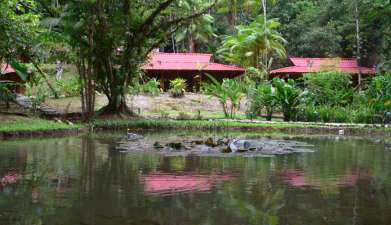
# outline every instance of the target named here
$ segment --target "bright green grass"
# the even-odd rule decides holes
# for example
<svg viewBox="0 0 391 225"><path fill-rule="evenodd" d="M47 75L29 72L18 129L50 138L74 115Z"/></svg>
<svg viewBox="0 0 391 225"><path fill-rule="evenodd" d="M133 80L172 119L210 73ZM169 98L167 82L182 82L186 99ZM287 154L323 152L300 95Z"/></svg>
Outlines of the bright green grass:
<svg viewBox="0 0 391 225"><path fill-rule="evenodd" d="M81 125L74 125L72 126L67 124L61 123L40 119L30 119L32 120L22 121L15 121L3 123L0 124L0 132L29 132L40 131L61 130L72 129L81 128Z"/></svg>
<svg viewBox="0 0 391 225"><path fill-rule="evenodd" d="M202 111L201 113L201 117L203 120L208 119L226 119L226 118L223 112L212 112ZM168 118L175 119L179 118L178 117L179 113L183 113L182 111L178 110L164 110ZM161 118L161 114L157 112L151 112L145 111L140 115L142 116L158 118ZM197 112L186 112L185 114L194 119L197 120L198 114ZM234 116L234 119L247 119L246 115L242 113L239 113ZM253 119L263 121L267 120L263 117L257 117ZM273 121L282 122L282 118L273 118Z"/></svg>
<svg viewBox="0 0 391 225"><path fill-rule="evenodd" d="M100 120L93 122L95 128L113 129L134 128L157 129L212 129L210 130L217 129L227 129L231 128L235 129L258 128L284 129L291 128L316 128L319 126L311 125L310 126L306 125L293 123L274 123L270 124L256 123L249 123L229 121L218 121L196 120L109 120L106 121Z"/></svg>

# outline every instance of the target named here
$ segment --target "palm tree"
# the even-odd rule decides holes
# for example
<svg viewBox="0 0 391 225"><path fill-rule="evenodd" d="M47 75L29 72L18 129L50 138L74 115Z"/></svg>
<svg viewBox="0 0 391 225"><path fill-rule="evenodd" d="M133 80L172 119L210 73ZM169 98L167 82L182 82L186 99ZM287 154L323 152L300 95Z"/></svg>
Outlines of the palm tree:
<svg viewBox="0 0 391 225"><path fill-rule="evenodd" d="M214 19L210 14L206 14L199 18L193 19L191 21L188 26L184 27L177 33L176 38L176 42L186 41L186 46L188 51L191 52L197 52L197 44L200 43L208 43L210 37L215 37L216 35L214 32L212 25L214 23Z"/></svg>
<svg viewBox="0 0 391 225"><path fill-rule="evenodd" d="M261 70L267 75L269 71L273 60L272 54L280 58L284 58L286 55L284 45L286 41L277 30L281 24L276 19L265 20L263 16L259 16L258 18L248 25L244 26L236 26L237 32L235 36L228 36L223 40L223 44L219 51L225 59L233 63L248 67L254 67Z"/></svg>
<svg viewBox="0 0 391 225"><path fill-rule="evenodd" d="M190 20L183 26L173 34L172 39L173 46L174 52L177 50L176 43L183 43L184 48L189 52L196 52L198 49L200 44L208 43L211 37L215 37L214 29L213 27L214 19L211 15L211 10L209 10L207 14L204 14L199 17L195 17ZM172 12L171 17L178 18L182 17L184 14L189 13L196 11L200 7L206 7L210 5L212 1L210 0L192 0L192 4L190 4L186 1L179 1L178 4L182 7L184 11L178 11Z"/></svg>

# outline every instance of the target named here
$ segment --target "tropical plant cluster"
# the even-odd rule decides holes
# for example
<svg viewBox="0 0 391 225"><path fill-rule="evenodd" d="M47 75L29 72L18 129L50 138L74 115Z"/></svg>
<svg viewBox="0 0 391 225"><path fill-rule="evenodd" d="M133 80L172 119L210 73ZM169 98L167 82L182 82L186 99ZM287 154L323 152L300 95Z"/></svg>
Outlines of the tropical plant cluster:
<svg viewBox="0 0 391 225"><path fill-rule="evenodd" d="M175 79L170 81L170 86L169 90L168 90L172 97L177 98L183 97L185 93L187 86L186 80L185 80L181 78L177 78Z"/></svg>
<svg viewBox="0 0 391 225"><path fill-rule="evenodd" d="M263 111L267 120L272 120L273 114L278 111L282 113L284 121L290 121L295 119L299 109L299 107L305 100L306 94L307 96L307 91L303 90L297 85L295 81L290 79L286 80L278 78L274 78L271 82L269 82L259 85L254 84L249 86L247 89L248 104L247 115L251 119L262 115Z"/></svg>
<svg viewBox="0 0 391 225"><path fill-rule="evenodd" d="M245 95L243 88L239 83L232 79L224 79L221 83L213 77L208 75L210 82L204 82L202 86L202 92L207 95L214 97L218 99L220 103L225 116L225 117L230 118L234 118L237 110L239 109L241 100Z"/></svg>
<svg viewBox="0 0 391 225"><path fill-rule="evenodd" d="M337 72L325 72L306 75L302 81L275 79L270 84L266 84L256 87L252 87L249 97L250 101L249 115L253 117L265 111L268 121L272 118L273 112L281 112L285 121L325 122L346 123L383 123L390 119L388 114L391 110L390 91L391 74L375 77L367 83L364 90L358 91L353 89L350 75Z"/></svg>

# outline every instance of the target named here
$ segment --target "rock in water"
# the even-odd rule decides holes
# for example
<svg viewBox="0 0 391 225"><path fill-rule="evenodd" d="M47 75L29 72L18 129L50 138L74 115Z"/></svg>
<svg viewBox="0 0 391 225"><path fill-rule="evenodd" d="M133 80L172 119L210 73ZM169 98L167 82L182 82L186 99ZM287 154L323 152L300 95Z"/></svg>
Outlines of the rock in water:
<svg viewBox="0 0 391 225"><path fill-rule="evenodd" d="M226 138L221 138L223 139L218 139L217 141L217 145L228 145L229 144L229 140Z"/></svg>
<svg viewBox="0 0 391 225"><path fill-rule="evenodd" d="M182 143L178 142L171 142L173 143L168 143L167 146L172 148L175 149L181 149L183 147Z"/></svg>
<svg viewBox="0 0 391 225"><path fill-rule="evenodd" d="M158 142L155 142L153 145L153 147L156 149L160 149L165 147Z"/></svg>
<svg viewBox="0 0 391 225"><path fill-rule="evenodd" d="M133 141L138 140L144 138L142 137L144 136L133 133L129 133L128 131L127 136L127 140L129 141Z"/></svg>
<svg viewBox="0 0 391 225"><path fill-rule="evenodd" d="M224 148L220 151L223 153L231 153L232 152L230 148L228 147Z"/></svg>
<svg viewBox="0 0 391 225"><path fill-rule="evenodd" d="M198 145L202 145L204 142L201 140L194 140L190 143L193 144Z"/></svg>
<svg viewBox="0 0 391 225"><path fill-rule="evenodd" d="M205 145L209 146L210 147L216 147L218 145L213 138L209 137L211 138L209 138L205 141Z"/></svg>
<svg viewBox="0 0 391 225"><path fill-rule="evenodd" d="M235 140L235 139L229 144L228 148L233 152L243 152L248 151L251 145L249 141L243 140Z"/></svg>

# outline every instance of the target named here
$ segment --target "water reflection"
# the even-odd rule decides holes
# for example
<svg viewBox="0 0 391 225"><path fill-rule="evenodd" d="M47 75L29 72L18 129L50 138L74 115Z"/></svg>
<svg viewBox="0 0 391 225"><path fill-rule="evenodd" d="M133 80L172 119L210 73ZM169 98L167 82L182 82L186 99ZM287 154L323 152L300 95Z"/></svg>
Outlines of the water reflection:
<svg viewBox="0 0 391 225"><path fill-rule="evenodd" d="M230 174L212 174L208 175L196 174L173 174L157 173L153 173L141 177L141 181L144 185L145 193L155 195L160 195L164 196L177 194L180 193L207 192L211 191L212 187L218 184L223 182L233 180L234 176Z"/></svg>
<svg viewBox="0 0 391 225"><path fill-rule="evenodd" d="M165 157L151 153L121 154L115 151L116 137L75 137L57 139L4 142L0 143L0 225L21 224L31 225L46 224L76 224L91 225L126 224L139 225L158 224L187 224L191 225L208 224L224 225L245 224L309 224L313 225L328 224L374 224L385 225L391 224L391 152L384 151L384 147L364 140L341 140L336 143L332 140L312 139L308 142L315 145L316 153L292 155L270 158L241 158L187 157ZM167 139L169 134L146 136L146 140L151 142Z"/></svg>
<svg viewBox="0 0 391 225"><path fill-rule="evenodd" d="M284 181L290 186L288 187L307 189L311 188L316 189L322 189L322 179L316 178L311 177L306 175L304 170L287 170L281 173L282 179ZM372 178L368 171L361 169L362 170L354 171L348 170L344 173L336 177L329 178L327 183L327 187L339 188L346 187L352 187L357 185L360 180L371 180Z"/></svg>

